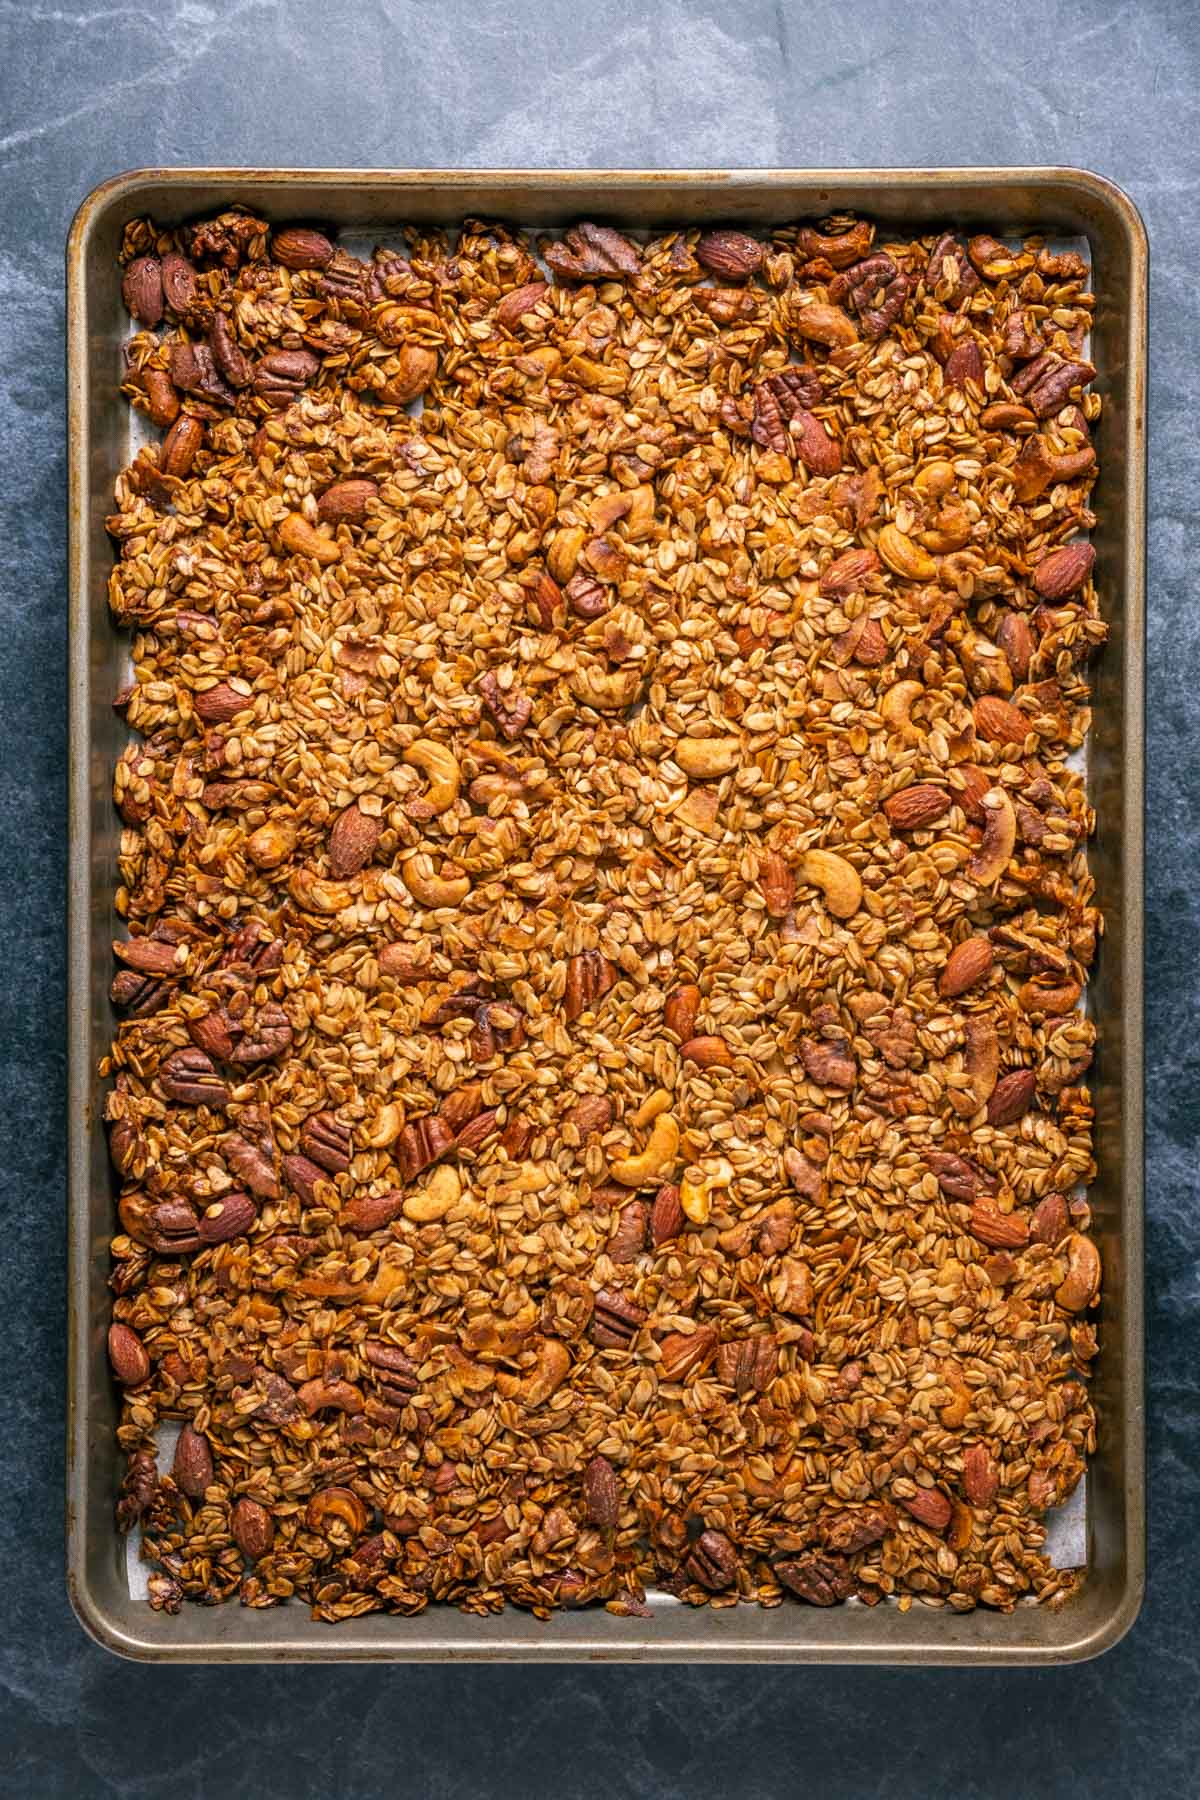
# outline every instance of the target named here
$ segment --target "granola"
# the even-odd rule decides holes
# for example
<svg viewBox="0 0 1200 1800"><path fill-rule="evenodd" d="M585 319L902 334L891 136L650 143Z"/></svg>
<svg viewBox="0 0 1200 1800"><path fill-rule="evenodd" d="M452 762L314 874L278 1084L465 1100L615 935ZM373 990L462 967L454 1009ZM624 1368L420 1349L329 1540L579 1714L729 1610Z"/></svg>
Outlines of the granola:
<svg viewBox="0 0 1200 1800"><path fill-rule="evenodd" d="M1086 266L988 236L892 238L847 217L769 234L670 232L646 243L586 222L549 244L472 220L453 239L419 228L362 261L321 230L232 213L175 231L137 220L123 241L123 292L135 322L122 392L166 434L117 480L111 611L132 634L133 679L116 700L133 733L114 775L122 826L108 1125L120 1185L109 1353L122 1393L120 1526L141 1527L154 1604L305 1601L322 1620L450 1602L473 1612L595 1603L638 1617L652 1588L700 1605L913 1601L958 1610L1064 1598L1075 1582L1044 1555L1044 1514L1077 1484L1096 1431L1087 1387L1101 1272L1082 1189L1092 1175L1091 1026L1080 1006L1100 927L1085 855L1093 817L1073 758L1089 729L1087 661L1104 640L1086 535L1095 464ZM183 1423L172 1470L155 1471L155 1431Z"/></svg>

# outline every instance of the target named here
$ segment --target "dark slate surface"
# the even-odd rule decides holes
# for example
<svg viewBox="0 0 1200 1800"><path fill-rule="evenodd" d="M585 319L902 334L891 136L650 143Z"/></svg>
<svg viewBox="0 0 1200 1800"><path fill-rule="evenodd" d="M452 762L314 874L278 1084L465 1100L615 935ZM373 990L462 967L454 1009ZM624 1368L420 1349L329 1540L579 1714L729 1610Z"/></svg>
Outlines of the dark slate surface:
<svg viewBox="0 0 1200 1800"><path fill-rule="evenodd" d="M945 0L937 7L855 0L624 0L581 7L564 1L160 0L153 5L0 0L0 216L4 535L0 677L0 856L6 899L3 1147L5 1291L0 1313L6 1420L0 1462L5 1590L0 1648L0 1792L17 1795L412 1796L774 1796L1183 1795L1197 1792L1195 1556L1199 1262L1193 1178L1198 922L1194 844L1200 769L1196 612L1188 574L1200 465L1195 423L1200 239L1195 203L1200 14L1189 1ZM700 166L1050 162L1090 165L1124 184L1148 219L1154 262L1150 563L1149 1008L1149 1260L1152 1504L1150 1600L1130 1637L1100 1662L1050 1673L971 1674L789 1669L159 1670L119 1663L85 1640L64 1600L62 1560L64 661L64 492L61 247L75 204L99 180L130 165L223 164Z"/></svg>

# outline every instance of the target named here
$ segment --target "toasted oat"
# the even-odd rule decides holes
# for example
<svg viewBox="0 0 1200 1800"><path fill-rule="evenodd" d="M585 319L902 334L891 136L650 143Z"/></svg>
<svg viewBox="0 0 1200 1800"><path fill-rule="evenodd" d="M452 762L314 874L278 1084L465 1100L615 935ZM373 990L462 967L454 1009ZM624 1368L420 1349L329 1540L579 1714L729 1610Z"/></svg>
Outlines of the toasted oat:
<svg viewBox="0 0 1200 1800"><path fill-rule="evenodd" d="M1089 725L1086 661L1104 639L1083 533L1094 470L1085 274L989 238L881 241L862 220L747 237L671 233L644 244L585 224L539 259L528 239L472 220L455 243L417 229L364 264L309 228L280 233L235 212L179 232L132 224L121 256L136 317L125 395L176 434L166 457L145 450L117 482L111 609L133 633L134 682L120 700L135 737L116 768L123 920L108 1116L121 1189L112 1307L128 1475L118 1511L158 1566L151 1603L305 1600L323 1620L450 1601L474 1612L597 1601L633 1613L653 1586L698 1603L918 1599L957 1610L1063 1597L1073 1582L1045 1558L1043 1513L1077 1483L1096 1428L1086 1387L1100 1270L1079 1191L1093 1173L1088 1069L1094 1034L1078 1003L1099 930L1084 850L1093 815L1071 764ZM188 1422L187 1454L156 1481L147 1453L161 1419Z"/></svg>

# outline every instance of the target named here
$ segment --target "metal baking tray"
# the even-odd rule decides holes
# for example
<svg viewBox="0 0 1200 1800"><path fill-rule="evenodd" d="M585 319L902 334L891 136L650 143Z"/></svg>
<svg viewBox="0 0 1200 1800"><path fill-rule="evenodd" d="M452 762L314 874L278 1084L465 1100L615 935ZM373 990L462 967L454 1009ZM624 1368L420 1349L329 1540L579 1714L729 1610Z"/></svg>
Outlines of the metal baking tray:
<svg viewBox="0 0 1200 1800"><path fill-rule="evenodd" d="M73 224L67 249L70 494L69 1233L69 1379L67 1465L67 1584L79 1620L107 1648L130 1657L169 1661L784 1661L1009 1665L1058 1663L1089 1658L1117 1642L1137 1615L1144 1583L1142 960L1143 894L1144 535L1147 241L1139 213L1118 187L1075 168L937 170L614 172L141 170L116 176L86 198ZM558 1614L547 1624L515 1609L482 1619L442 1607L413 1618L373 1615L336 1625L314 1623L301 1605L262 1610L192 1607L170 1618L131 1596L112 1506L119 1478L114 1395L104 1349L113 1193L96 1068L110 1035L109 982L118 822L110 797L112 770L127 733L110 706L128 649L106 610L106 582L113 554L103 526L116 474L130 453L128 410L116 387L127 329L115 263L124 224L139 213L180 222L238 201L277 222L311 219L349 230L492 216L540 229L591 216L633 229L723 222L761 228L850 208L896 228L970 227L1086 236L1098 301L1092 352L1105 405L1100 427L1096 580L1112 635L1095 668L1095 725L1089 748L1091 790L1100 820L1091 858L1108 929L1089 993L1101 1034L1094 1074L1100 1175L1090 1196L1107 1273L1096 1384L1101 1446L1089 1469L1087 1578L1061 1611L1026 1605L1009 1614L879 1606L694 1609L652 1595L652 1619L624 1619L596 1610Z"/></svg>

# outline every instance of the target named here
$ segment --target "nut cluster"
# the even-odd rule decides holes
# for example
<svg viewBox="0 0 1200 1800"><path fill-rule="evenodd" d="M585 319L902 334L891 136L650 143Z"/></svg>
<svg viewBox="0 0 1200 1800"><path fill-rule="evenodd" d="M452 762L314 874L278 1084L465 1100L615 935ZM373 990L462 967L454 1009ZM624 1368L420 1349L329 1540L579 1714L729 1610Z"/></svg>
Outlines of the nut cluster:
<svg viewBox="0 0 1200 1800"><path fill-rule="evenodd" d="M546 244L473 220L453 240L417 229L362 261L321 230L232 213L173 232L139 220L125 234L122 292L135 322L123 392L164 434L117 481L110 605L132 636L133 679L116 700L132 732L114 775L122 837L108 1123L120 1188L109 1343L128 1465L117 1518L142 1528L154 1604L305 1601L322 1620L450 1602L475 1612L597 1603L635 1614L655 1587L701 1605L912 1601L959 1610L1062 1598L1073 1582L1043 1555L1044 1514L1076 1485L1095 1436L1087 1385L1101 1272L1083 1189L1093 1171L1084 986L1099 930L1085 854L1094 819L1071 759L1088 731L1087 662L1103 641L1088 534L1095 463L1086 266L1032 241L882 238L867 221L631 238L587 222ZM172 1471L156 1471L153 1435L164 1418L185 1424Z"/></svg>

